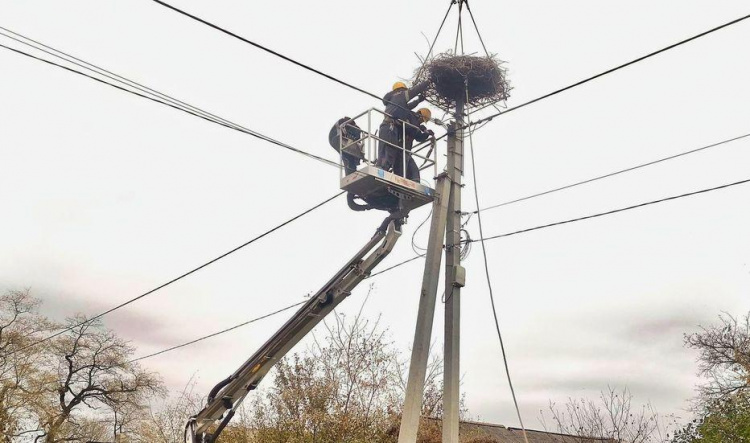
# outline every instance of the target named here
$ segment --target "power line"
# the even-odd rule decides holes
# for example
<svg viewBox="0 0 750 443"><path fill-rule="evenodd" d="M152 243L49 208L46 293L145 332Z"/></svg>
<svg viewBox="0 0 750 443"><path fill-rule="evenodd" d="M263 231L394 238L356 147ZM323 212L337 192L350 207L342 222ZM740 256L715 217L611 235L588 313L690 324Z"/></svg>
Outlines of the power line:
<svg viewBox="0 0 750 443"><path fill-rule="evenodd" d="M616 171L552 189L501 203L471 212L473 214L512 204L561 191L621 174L670 160L685 156L745 138L750 137L750 133L724 140L694 149L641 164Z"/></svg>
<svg viewBox="0 0 750 443"><path fill-rule="evenodd" d="M76 65L85 69L135 88L145 93L162 98L182 107L185 107L210 117L219 121L239 127L240 126L218 116L144 85L112 72L106 69L86 61L60 50L4 27L0 26L0 30L14 35L15 37L2 32L0 34L15 41Z"/></svg>
<svg viewBox="0 0 750 443"><path fill-rule="evenodd" d="M383 99L384 98L320 70L303 63L260 44L250 40L235 33L169 4L160 0L152 0L156 3L185 16L199 22L216 30L241 41L282 59L302 68L324 77L330 80L383 102L397 107L407 112L412 110L397 103Z"/></svg>
<svg viewBox="0 0 750 443"><path fill-rule="evenodd" d="M466 7L468 11L474 27L476 31L478 37L482 46L484 51L488 58L491 58L490 54L486 46L483 38L477 24L470 7L469 1L465 1Z"/></svg>
<svg viewBox="0 0 750 443"><path fill-rule="evenodd" d="M548 224L497 235L485 238L475 239L471 240L472 242L477 241L497 239L542 229L576 222L595 218L622 212L647 206L687 197L709 192L739 185L749 183L750 179L744 180L715 187L678 195L626 207L604 212L576 218Z"/></svg>
<svg viewBox="0 0 750 443"><path fill-rule="evenodd" d="M489 240L507 237L547 228L576 222L599 217L642 207L664 202L690 196L743 184L750 182L750 179L716 187L656 200L606 212L591 215L538 226L484 238L484 240ZM370 278L383 273L387 272L416 260L425 256L423 255L418 255L398 263L377 273L372 274ZM479 238L463 242L465 243L474 242L483 240L483 238Z"/></svg>
<svg viewBox="0 0 750 443"><path fill-rule="evenodd" d="M291 63L347 87L382 101L381 97L354 85L317 69L293 59L267 47L243 37L235 33L171 5L160 0L153 0L154 2L167 8L201 23L232 37Z"/></svg>
<svg viewBox="0 0 750 443"><path fill-rule="evenodd" d="M416 256L396 264L390 267L378 272L372 274L367 278L372 278L378 275L389 271L396 268L413 261L417 259L422 258L424 257L424 253Z"/></svg>
<svg viewBox="0 0 750 443"><path fill-rule="evenodd" d="M132 363L167 353L232 331L256 322L279 314L306 303L306 301L301 301L272 312L198 338L160 351L130 360L128 363ZM744 183L750 182L750 179L738 182L668 198L629 207L622 209L566 221L529 229L512 233L504 234L502 236L509 236L514 234L557 225L613 213L661 202L724 188ZM485 269L495 321L495 326L498 332L503 353L503 359L505 363L507 372L507 361L497 318L497 314L495 308L494 298L492 295L492 285L489 279L489 271L487 260L486 249L482 247L482 252L484 256ZM420 258L424 257L424 255L418 255L381 271L371 275L370 278ZM501 236L497 236L484 238L482 231L481 214L478 214L479 220L479 225L480 239L467 242L490 240ZM475 170L475 162L473 159L473 145L470 132L470 148L472 152L472 169ZM475 199L478 200L476 178L474 183L475 195Z"/></svg>
<svg viewBox="0 0 750 443"><path fill-rule="evenodd" d="M117 89L152 101L186 113L210 122L247 134L264 141L268 142L329 165L339 168L339 164L330 160L320 157L279 141L255 131L248 129L224 119L216 118L211 118L212 114L202 111L200 113L183 106L154 97L154 94L146 93L141 93L119 85L108 82L104 80L77 70L8 46L0 44L0 47L16 53L54 66L82 76ZM41 48L35 47L36 49L42 51L71 63L79 64L63 58ZM0 34L24 44L28 46L34 47L34 46L4 34ZM91 71L97 72L89 68L83 67ZM143 88L136 88L143 91Z"/></svg>
<svg viewBox="0 0 750 443"><path fill-rule="evenodd" d="M160 351L133 359L127 362L127 364L133 363L167 353L177 349L189 346L197 343L223 334L256 322L276 315L303 304L308 301L302 301L297 303L290 305L265 315L258 317L219 331L201 337Z"/></svg>
<svg viewBox="0 0 750 443"><path fill-rule="evenodd" d="M451 0L448 8L444 16L436 34L429 48L427 55L424 60L417 73L414 77L419 79L421 72L425 66L431 55L437 40L441 32L449 14L453 6L456 2L456 0Z"/></svg>
<svg viewBox="0 0 750 443"><path fill-rule="evenodd" d="M565 87L559 89L521 104L496 113L473 122L472 125L477 125L490 120L496 117L527 106L589 82L649 58L702 37L750 18L749 14L688 38L625 63Z"/></svg>
<svg viewBox="0 0 750 443"><path fill-rule="evenodd" d="M483 231L482 212L478 212L477 215L484 268L494 322L500 346L502 358L508 383L517 415L522 431L525 443L528 443L528 439L511 377L508 360L500 327L489 269L488 260ZM475 154L473 144L473 131L469 123L469 142L471 158L471 163L474 192L476 206L479 207L478 186L475 159ZM466 89L466 101L469 101L468 83ZM471 244L471 239L467 239L465 246Z"/></svg>
<svg viewBox="0 0 750 443"><path fill-rule="evenodd" d="M224 258L257 241L313 211L321 207L344 193L340 192L293 217L246 242L193 269L182 274L142 294L132 298L86 320L55 333L48 336L23 348L15 352L20 352L27 349L42 343L85 324L92 322L102 317L131 304L192 274Z"/></svg>
<svg viewBox="0 0 750 443"><path fill-rule="evenodd" d="M462 56L464 52L464 46L462 26L462 9L464 2L463 0L459 0L459 8L458 21L456 35L454 48L453 53L458 55L458 50L459 36L460 38Z"/></svg>

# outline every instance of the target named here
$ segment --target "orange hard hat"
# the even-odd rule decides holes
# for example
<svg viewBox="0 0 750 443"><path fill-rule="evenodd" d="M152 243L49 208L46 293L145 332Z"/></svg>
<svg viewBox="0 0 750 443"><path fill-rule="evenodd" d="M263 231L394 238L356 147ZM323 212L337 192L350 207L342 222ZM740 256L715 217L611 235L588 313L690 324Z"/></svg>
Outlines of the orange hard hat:
<svg viewBox="0 0 750 443"><path fill-rule="evenodd" d="M425 108L420 108L417 112L421 115L423 122L426 122L430 120L431 116L431 112L429 109Z"/></svg>
<svg viewBox="0 0 750 443"><path fill-rule="evenodd" d="M406 84L400 81L393 83L392 91L393 90L403 89L407 88Z"/></svg>

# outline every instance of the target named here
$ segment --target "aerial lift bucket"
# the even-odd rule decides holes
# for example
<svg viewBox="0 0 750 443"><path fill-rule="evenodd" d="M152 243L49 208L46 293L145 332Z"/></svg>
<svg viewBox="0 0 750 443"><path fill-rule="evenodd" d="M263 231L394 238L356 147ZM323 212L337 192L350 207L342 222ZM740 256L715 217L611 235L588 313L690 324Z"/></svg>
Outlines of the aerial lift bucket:
<svg viewBox="0 0 750 443"><path fill-rule="evenodd" d="M407 212L430 203L434 200L434 189L427 184L413 181L376 166L379 144L384 143L398 150L401 154L397 161L403 162L402 171L406 171L407 153L417 162L421 162L420 171L432 171L432 178L437 175L435 142L434 138L416 146L410 151L405 150L404 141L407 127L412 125L406 122L401 122L402 144L398 145L381 139L373 128L373 113L377 120L381 120L387 116L378 109L372 108L340 124L340 138L339 143L341 158L341 169L340 188L351 193L379 209L384 209L384 206L394 206L402 211ZM348 174L344 173L344 154L360 159L365 165ZM357 138L351 136L352 132L346 128L356 128Z"/></svg>

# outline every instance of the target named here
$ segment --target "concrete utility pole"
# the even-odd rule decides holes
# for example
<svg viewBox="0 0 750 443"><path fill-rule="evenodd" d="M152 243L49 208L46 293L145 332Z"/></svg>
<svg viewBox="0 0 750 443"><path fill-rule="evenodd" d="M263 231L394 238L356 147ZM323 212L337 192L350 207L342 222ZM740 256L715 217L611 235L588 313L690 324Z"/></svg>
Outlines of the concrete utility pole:
<svg viewBox="0 0 750 443"><path fill-rule="evenodd" d="M459 407L460 309L460 288L464 286L465 273L460 264L461 180L463 173L463 128L463 118L464 102L456 102L456 119L449 127L447 171L437 178L436 191L420 299L419 309L398 443L415 443L419 426L436 300L443 246L446 245L445 289L445 317L443 443L458 443L459 429Z"/></svg>
<svg viewBox="0 0 750 443"><path fill-rule="evenodd" d="M415 443L417 436L421 411L426 373L430 347L430 341L434 316L443 245L450 194L450 183L447 174L443 173L437 179L435 199L433 203L433 212L427 250L425 267L420 295L418 315L410 365L398 443Z"/></svg>
<svg viewBox="0 0 750 443"><path fill-rule="evenodd" d="M451 188L448 217L446 227L445 303L444 368L443 419L443 443L459 443L459 412L460 394L459 390L460 374L460 302L461 288L465 283L465 272L461 264L461 194L464 159L463 148L463 128L463 122L464 104L462 100L456 102L455 122L449 127L447 170Z"/></svg>

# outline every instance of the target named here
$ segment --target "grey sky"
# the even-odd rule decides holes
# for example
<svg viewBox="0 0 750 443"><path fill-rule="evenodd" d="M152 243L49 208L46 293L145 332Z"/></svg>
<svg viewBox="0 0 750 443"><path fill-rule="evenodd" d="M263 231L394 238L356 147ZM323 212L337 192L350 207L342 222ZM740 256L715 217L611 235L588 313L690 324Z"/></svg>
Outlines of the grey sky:
<svg viewBox="0 0 750 443"><path fill-rule="evenodd" d="M3 50L0 54L0 208L0 289L29 287L45 301L45 312L58 319L76 312L95 313L145 291L245 241L337 192L337 170L274 146ZM694 354L682 348L682 334L716 319L721 310L738 315L750 310L750 216L747 185L601 218L492 241L486 244L510 362L523 413L531 427L547 401L596 393L607 386L630 386L639 402L652 401L661 412L679 412L692 394L695 378ZM750 132L750 63L745 46L750 39L750 22L742 23L576 89L498 118L475 134L480 195L483 207ZM111 2L0 2L0 24L308 151L334 159L325 137L334 120L379 104L375 100L310 73L145 1ZM140 356L295 303L327 280L370 236L383 214L349 212L342 198L227 259L106 318L106 324L134 343ZM509 105L515 105L748 13L746 1L544 1L527 2L475 1L472 5L487 46L508 64L513 90ZM427 47L423 34L433 36L448 4L429 0L361 2L174 1L176 5L371 91L383 93L399 78L409 78ZM486 212L484 222L487 236L750 178L750 143L748 139L571 190ZM491 315L478 244L466 263L462 373L470 412L483 419L515 426ZM143 362L161 373L172 388L182 386L196 371L203 390L231 372L286 319L284 314L204 343ZM365 309L370 317L381 314L395 341L405 351L412 340L422 265L416 261L374 279L376 290ZM408 239L428 210L415 211L398 246L383 268L413 255ZM364 286L340 310L351 314L359 308ZM449 21L438 51L451 47L455 21ZM471 186L465 188L466 209L474 209ZM467 49L481 50L474 35L467 34ZM439 349L442 318L439 312L434 326ZM475 219L468 228L478 238Z"/></svg>

